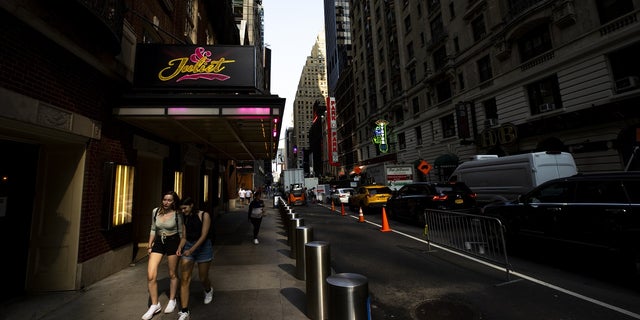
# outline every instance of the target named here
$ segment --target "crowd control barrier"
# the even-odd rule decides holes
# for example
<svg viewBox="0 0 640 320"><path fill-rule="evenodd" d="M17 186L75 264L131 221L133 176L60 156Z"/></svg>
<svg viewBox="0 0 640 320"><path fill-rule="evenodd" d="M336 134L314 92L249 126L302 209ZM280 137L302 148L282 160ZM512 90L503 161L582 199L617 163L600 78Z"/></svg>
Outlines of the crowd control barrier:
<svg viewBox="0 0 640 320"><path fill-rule="evenodd" d="M508 281L510 276L510 266L507 253L503 226L500 220L496 218L478 215L455 211L450 211L427 209L424 213L426 222L424 231L428 244L434 243L450 249L464 253L488 262L492 262L505 268Z"/></svg>

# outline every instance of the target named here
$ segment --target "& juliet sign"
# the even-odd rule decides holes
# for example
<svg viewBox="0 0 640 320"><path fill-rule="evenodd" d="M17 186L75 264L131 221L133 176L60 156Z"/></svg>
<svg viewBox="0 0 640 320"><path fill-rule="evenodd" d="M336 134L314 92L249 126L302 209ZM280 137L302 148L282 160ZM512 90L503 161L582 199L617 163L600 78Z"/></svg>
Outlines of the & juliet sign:
<svg viewBox="0 0 640 320"><path fill-rule="evenodd" d="M136 50L136 60L134 78L134 84L138 87L158 87L162 88L177 87L244 87L255 88L257 84L256 66L258 62L255 46L205 46L181 45L138 44Z"/></svg>

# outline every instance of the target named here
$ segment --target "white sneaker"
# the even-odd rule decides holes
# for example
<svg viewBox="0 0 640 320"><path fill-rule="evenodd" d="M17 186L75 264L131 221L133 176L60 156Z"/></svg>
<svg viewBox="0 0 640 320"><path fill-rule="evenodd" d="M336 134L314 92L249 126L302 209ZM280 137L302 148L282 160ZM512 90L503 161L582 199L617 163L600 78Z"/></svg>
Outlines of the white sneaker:
<svg viewBox="0 0 640 320"><path fill-rule="evenodd" d="M147 320L151 319L154 315L160 312L162 308L160 302L157 302L159 303L150 306L148 310L142 317L142 319Z"/></svg>
<svg viewBox="0 0 640 320"><path fill-rule="evenodd" d="M257 238L256 237L253 241L253 243L257 245L258 243L259 245L259 242Z"/></svg>
<svg viewBox="0 0 640 320"><path fill-rule="evenodd" d="M189 311L185 312L179 311L178 313L179 317L178 320L189 320L190 318L190 313Z"/></svg>
<svg viewBox="0 0 640 320"><path fill-rule="evenodd" d="M169 301L164 311L164 313L171 313L173 312L175 308L177 303L176 299L172 299L174 300L169 300Z"/></svg>
<svg viewBox="0 0 640 320"><path fill-rule="evenodd" d="M209 292L205 291L204 304L208 304L212 302L213 298L213 291L211 287L209 290Z"/></svg>

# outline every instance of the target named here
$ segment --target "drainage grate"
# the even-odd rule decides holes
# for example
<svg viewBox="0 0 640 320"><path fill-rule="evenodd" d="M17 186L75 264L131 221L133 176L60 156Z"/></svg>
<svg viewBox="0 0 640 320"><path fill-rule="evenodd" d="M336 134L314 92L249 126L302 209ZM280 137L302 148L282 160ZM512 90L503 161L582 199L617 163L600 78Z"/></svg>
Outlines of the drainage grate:
<svg viewBox="0 0 640 320"><path fill-rule="evenodd" d="M419 304L414 310L414 319L419 320L475 320L479 319L473 310L465 304L457 302L442 300L429 300Z"/></svg>

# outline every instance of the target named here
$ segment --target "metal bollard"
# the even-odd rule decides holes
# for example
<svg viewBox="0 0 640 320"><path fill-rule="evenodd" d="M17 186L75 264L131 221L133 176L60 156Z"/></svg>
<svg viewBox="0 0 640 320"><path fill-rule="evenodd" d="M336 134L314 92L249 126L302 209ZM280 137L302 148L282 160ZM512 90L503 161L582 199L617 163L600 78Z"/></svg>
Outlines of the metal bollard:
<svg viewBox="0 0 640 320"><path fill-rule="evenodd" d="M288 238L287 243L290 244L290 242L289 240L291 237L290 229L291 221L292 220L296 218L298 218L298 214L294 212L291 212L287 214L285 220L284 219L285 228L287 235Z"/></svg>
<svg viewBox="0 0 640 320"><path fill-rule="evenodd" d="M330 246L328 242L322 241L312 241L305 244L305 261L306 280L307 316L312 320L325 320L328 316L328 287L326 281L327 277L331 274L330 261Z"/></svg>
<svg viewBox="0 0 640 320"><path fill-rule="evenodd" d="M313 235L313 228L306 226L300 226L296 228L296 254L295 252L296 260L296 277L301 280L306 280L306 275L305 264L306 260L305 253L305 247L306 243L312 241Z"/></svg>
<svg viewBox="0 0 640 320"><path fill-rule="evenodd" d="M296 228L302 226L304 226L304 219L300 218L295 218L290 220L290 227L289 232L290 238L289 236L290 244L289 242L290 248L290 258L296 259L296 245L297 241L296 236Z"/></svg>
<svg viewBox="0 0 640 320"><path fill-rule="evenodd" d="M352 273L340 273L327 277L326 281L329 289L329 319L334 320L364 320L369 319L370 313L368 303L369 294L368 289L368 279L363 275Z"/></svg>

